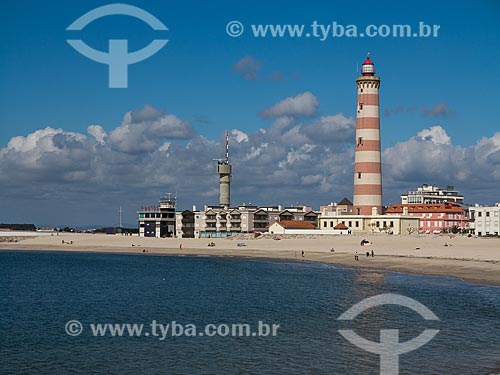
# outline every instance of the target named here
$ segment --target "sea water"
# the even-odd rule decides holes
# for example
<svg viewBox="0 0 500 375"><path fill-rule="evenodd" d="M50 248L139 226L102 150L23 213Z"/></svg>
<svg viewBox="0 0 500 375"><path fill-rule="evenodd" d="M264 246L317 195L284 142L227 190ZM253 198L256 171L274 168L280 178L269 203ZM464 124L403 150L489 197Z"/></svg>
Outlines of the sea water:
<svg viewBox="0 0 500 375"><path fill-rule="evenodd" d="M35 252L0 252L0 374L115 374L119 375L164 374L379 374L380 357L353 345L338 333L338 329L351 329L369 341L379 341L380 329L398 329L401 342L414 338L426 329L439 329L437 336L427 344L399 357L399 374L499 374L500 346L500 288L467 283L458 279L350 269L317 263L219 258L113 254ZM275 335L234 337L230 335L154 336L149 328L152 321L160 323L191 324L201 331L207 325L249 324L254 329L259 323L280 325ZM340 321L336 318L361 300L383 293L393 293L412 298L428 307L440 321L426 321L417 313L403 306L389 305L369 309L350 321ZM90 324L143 324L148 335L134 336L93 335ZM83 332L73 336L67 333L67 321L80 321Z"/></svg>

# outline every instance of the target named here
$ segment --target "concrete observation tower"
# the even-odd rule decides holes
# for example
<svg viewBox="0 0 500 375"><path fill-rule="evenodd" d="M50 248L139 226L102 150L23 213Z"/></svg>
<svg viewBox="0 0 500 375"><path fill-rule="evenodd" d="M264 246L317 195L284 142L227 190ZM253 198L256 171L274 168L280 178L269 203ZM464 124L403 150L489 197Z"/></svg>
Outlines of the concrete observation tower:
<svg viewBox="0 0 500 375"><path fill-rule="evenodd" d="M232 167L229 161L229 134L230 133L226 132L226 154L225 159L213 159L217 161L217 172L219 176L220 193L219 204L222 207L230 207L230 184Z"/></svg>
<svg viewBox="0 0 500 375"><path fill-rule="evenodd" d="M379 103L379 96L380 78L375 76L375 71L374 64L368 56L362 65L361 76L356 79L358 97L357 106L356 131L355 159L354 172L354 194L353 199L354 213L360 215L372 215L373 213L382 214L382 185L381 162L380 126Z"/></svg>

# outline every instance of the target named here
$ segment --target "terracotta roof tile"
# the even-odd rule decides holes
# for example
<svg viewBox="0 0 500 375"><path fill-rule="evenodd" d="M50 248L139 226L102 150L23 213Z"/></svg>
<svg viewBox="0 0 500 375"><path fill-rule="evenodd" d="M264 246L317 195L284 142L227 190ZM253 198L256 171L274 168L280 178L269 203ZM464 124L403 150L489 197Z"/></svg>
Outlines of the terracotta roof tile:
<svg viewBox="0 0 500 375"><path fill-rule="evenodd" d="M290 220L283 220L279 222L277 222L277 223L286 229L315 229L314 225L311 223L306 221Z"/></svg>
<svg viewBox="0 0 500 375"><path fill-rule="evenodd" d="M387 208L386 213L402 213L404 207L408 207L408 213L429 213L433 212L442 213L457 213L464 214L464 210L459 204L453 203L443 203L441 204L394 204Z"/></svg>

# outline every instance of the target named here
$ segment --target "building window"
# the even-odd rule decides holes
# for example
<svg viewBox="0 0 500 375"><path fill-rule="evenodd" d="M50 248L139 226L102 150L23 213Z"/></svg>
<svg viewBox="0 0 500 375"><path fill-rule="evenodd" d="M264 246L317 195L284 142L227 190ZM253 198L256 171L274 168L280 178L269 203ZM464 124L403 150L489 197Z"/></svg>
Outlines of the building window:
<svg viewBox="0 0 500 375"><path fill-rule="evenodd" d="M363 138L362 137L358 137L358 145L357 143L358 146L363 145Z"/></svg>
<svg viewBox="0 0 500 375"><path fill-rule="evenodd" d="M324 228L327 227L327 222L325 222L327 221L323 222L323 226Z"/></svg>
<svg viewBox="0 0 500 375"><path fill-rule="evenodd" d="M392 229L394 226L394 222L392 221L391 220L389 224Z"/></svg>
<svg viewBox="0 0 500 375"><path fill-rule="evenodd" d="M333 221L330 221L330 227L333 227Z"/></svg>
<svg viewBox="0 0 500 375"><path fill-rule="evenodd" d="M360 104L360 110L364 109L363 108L363 104L361 102Z"/></svg>
<svg viewBox="0 0 500 375"><path fill-rule="evenodd" d="M377 221L376 224L377 227L380 227L380 221Z"/></svg>
<svg viewBox="0 0 500 375"><path fill-rule="evenodd" d="M361 172L358 172L358 179L361 179ZM359 214L359 213L358 212L358 214Z"/></svg>
<svg viewBox="0 0 500 375"><path fill-rule="evenodd" d="M349 225L347 226L352 227L352 221L349 221Z"/></svg>
<svg viewBox="0 0 500 375"><path fill-rule="evenodd" d="M489 217L490 216L490 212L487 211L486 213L486 217Z"/></svg>
<svg viewBox="0 0 500 375"><path fill-rule="evenodd" d="M357 221L355 221L355 227L359 227L359 222Z"/></svg>
<svg viewBox="0 0 500 375"><path fill-rule="evenodd" d="M363 88L362 89L361 87L360 92L363 93Z"/></svg>
<svg viewBox="0 0 500 375"><path fill-rule="evenodd" d="M482 216L482 213L481 212L477 212L477 216L480 217Z"/></svg>

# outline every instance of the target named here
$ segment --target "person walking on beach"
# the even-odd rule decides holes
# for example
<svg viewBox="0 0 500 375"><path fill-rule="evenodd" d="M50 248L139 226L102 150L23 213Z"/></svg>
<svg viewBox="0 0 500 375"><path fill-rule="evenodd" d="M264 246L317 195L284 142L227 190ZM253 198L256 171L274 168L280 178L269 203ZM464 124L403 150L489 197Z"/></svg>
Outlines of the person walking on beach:
<svg viewBox="0 0 500 375"><path fill-rule="evenodd" d="M374 251L372 248L371 252L371 256L374 257Z"/></svg>
<svg viewBox="0 0 500 375"><path fill-rule="evenodd" d="M182 249L182 243L180 243L179 248L181 251Z"/></svg>
<svg viewBox="0 0 500 375"><path fill-rule="evenodd" d="M358 261L359 261L359 258L357 250L355 253L355 260Z"/></svg>
<svg viewBox="0 0 500 375"><path fill-rule="evenodd" d="M302 258L304 258L304 254L305 254L303 249L301 253Z"/></svg>

